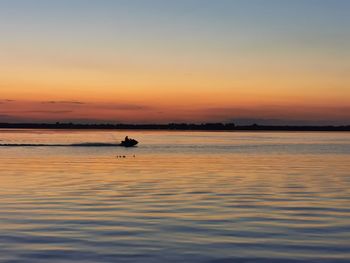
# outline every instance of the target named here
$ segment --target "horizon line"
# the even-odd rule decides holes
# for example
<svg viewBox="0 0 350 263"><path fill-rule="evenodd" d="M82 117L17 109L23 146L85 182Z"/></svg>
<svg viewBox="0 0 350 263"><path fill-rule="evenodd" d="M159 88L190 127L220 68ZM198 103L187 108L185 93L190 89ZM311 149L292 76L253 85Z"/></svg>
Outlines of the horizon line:
<svg viewBox="0 0 350 263"><path fill-rule="evenodd" d="M219 122L215 123L202 123L198 124L192 123L182 123L154 124L134 124L120 123L116 124L108 123L71 123L73 122L65 123L58 122L54 123L0 123L0 129L103 129L126 130L162 130L207 131L350 131L350 124L344 125L270 125L261 125L257 124L245 125L236 125L233 123L223 123Z"/></svg>

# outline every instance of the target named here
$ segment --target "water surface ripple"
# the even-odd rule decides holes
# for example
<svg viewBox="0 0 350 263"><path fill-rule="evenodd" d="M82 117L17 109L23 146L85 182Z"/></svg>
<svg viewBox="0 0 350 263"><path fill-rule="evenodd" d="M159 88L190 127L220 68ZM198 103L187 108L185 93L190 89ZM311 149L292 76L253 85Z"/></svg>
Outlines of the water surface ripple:
<svg viewBox="0 0 350 263"><path fill-rule="evenodd" d="M141 142L139 147L131 149L107 147L0 147L0 262L201 262L205 263L232 262L284 263L319 262L350 262L350 133L313 133L175 132L128 131L128 135L135 137ZM123 138L126 132L102 131L66 131L0 130L1 144L69 144L94 142L117 143L116 138Z"/></svg>

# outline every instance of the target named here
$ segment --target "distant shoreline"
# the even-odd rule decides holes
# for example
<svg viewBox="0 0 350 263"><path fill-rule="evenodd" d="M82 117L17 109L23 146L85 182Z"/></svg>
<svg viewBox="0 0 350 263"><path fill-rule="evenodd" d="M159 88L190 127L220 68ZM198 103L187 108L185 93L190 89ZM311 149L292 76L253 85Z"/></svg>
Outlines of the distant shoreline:
<svg viewBox="0 0 350 263"><path fill-rule="evenodd" d="M56 123L52 124L48 123L0 123L0 129L56 129L85 130L153 130L176 131L335 131L346 132L350 131L350 125L338 126L300 126L260 125L256 124L250 125L236 125L233 123L216 123L194 124L179 123L163 124L85 124L63 123Z"/></svg>

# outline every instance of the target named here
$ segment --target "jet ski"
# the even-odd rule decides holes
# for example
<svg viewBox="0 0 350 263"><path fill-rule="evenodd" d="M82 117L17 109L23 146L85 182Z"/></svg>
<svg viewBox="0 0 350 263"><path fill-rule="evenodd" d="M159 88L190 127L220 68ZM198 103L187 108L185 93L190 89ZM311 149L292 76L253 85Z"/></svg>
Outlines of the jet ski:
<svg viewBox="0 0 350 263"><path fill-rule="evenodd" d="M128 136L126 136L124 141L121 141L120 146L128 147L132 147L137 145L138 143L138 141L137 140L128 138Z"/></svg>

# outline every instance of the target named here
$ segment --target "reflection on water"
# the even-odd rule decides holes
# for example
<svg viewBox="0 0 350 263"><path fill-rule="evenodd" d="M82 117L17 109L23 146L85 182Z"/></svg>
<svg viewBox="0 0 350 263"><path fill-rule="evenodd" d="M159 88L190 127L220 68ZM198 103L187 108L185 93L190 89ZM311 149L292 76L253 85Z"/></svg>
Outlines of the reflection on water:
<svg viewBox="0 0 350 263"><path fill-rule="evenodd" d="M0 261L9 262L279 262L350 262L350 133L284 133L138 132L132 131L127 133L141 142L139 147L131 149L105 147L19 148L0 147ZM27 131L2 130L0 134L0 143L70 143L93 142L114 143L125 136L126 132L100 131ZM127 158L116 158L120 155Z"/></svg>

